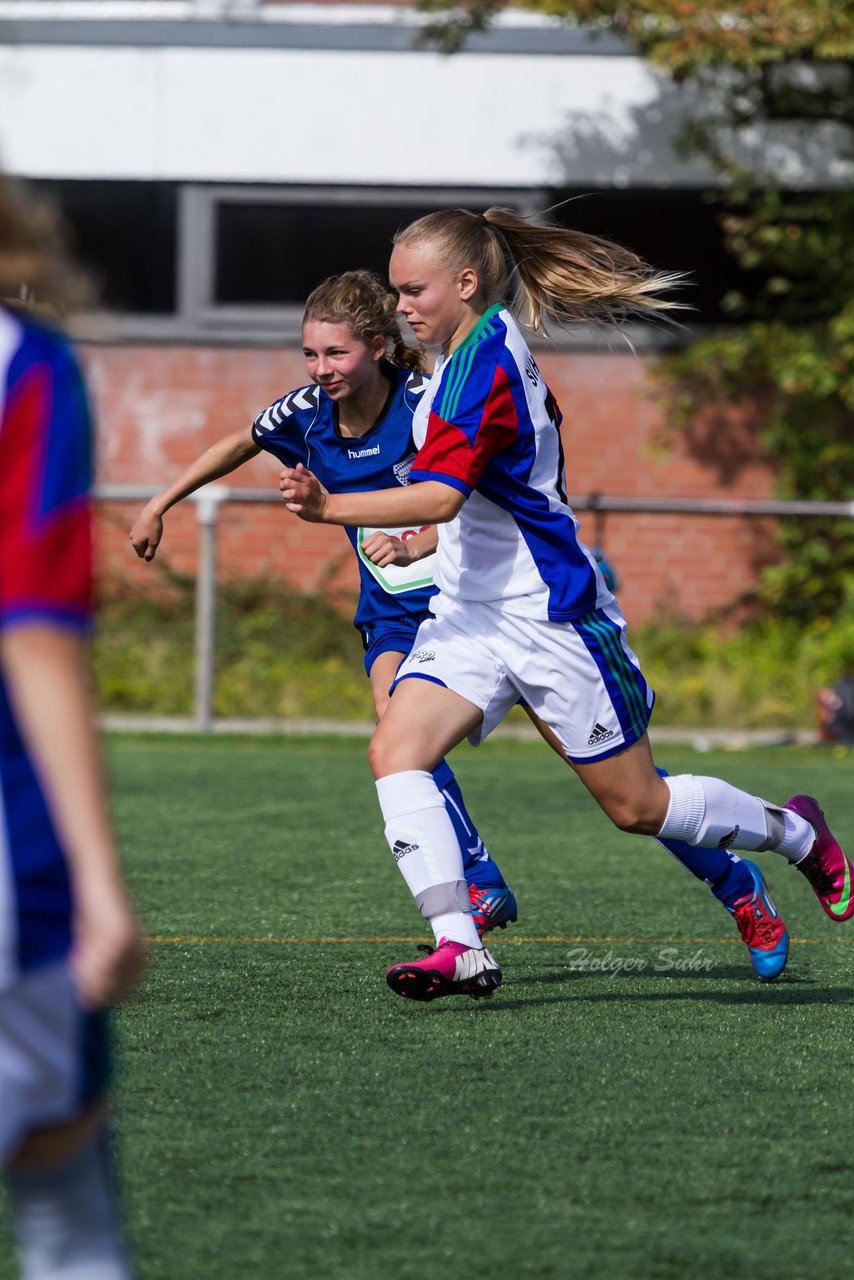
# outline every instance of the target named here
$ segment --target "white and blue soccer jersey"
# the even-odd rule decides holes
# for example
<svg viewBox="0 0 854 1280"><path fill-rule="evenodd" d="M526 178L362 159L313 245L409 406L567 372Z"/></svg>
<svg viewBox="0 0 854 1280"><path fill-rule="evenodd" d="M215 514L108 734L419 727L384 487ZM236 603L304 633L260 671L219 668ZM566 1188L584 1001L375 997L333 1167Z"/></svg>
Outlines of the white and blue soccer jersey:
<svg viewBox="0 0 854 1280"><path fill-rule="evenodd" d="M427 383L422 375L386 365L384 371L393 384L384 411L372 428L360 438L345 438L337 430L335 404L316 383L285 394L256 418L252 431L255 442L290 468L302 462L331 493L365 492L407 485L415 451L412 435L413 414ZM416 624L429 612L429 602L435 591L433 579L434 554L406 567L377 568L361 552L361 544L376 530L346 526L345 530L359 561L360 595L353 623L363 634L378 625ZM384 531L402 538L418 533L418 529L393 528Z"/></svg>
<svg viewBox="0 0 854 1280"><path fill-rule="evenodd" d="M91 578L90 524L91 434L87 401L79 370L65 341L52 330L19 318L0 306L0 627L4 630L32 621L85 630L90 618ZM0 671L0 990L7 988L23 975L65 957L71 945L71 890L66 858Z"/></svg>
<svg viewBox="0 0 854 1280"><path fill-rule="evenodd" d="M447 359L440 359L416 412L413 432L418 452L411 471L412 481L439 480L463 492L467 499L454 521L440 526L435 579L440 592L449 598L497 604L507 612L554 622L578 620L613 600L588 548L577 538L578 523L565 497L559 411L513 317L499 305L489 309L462 345Z"/></svg>

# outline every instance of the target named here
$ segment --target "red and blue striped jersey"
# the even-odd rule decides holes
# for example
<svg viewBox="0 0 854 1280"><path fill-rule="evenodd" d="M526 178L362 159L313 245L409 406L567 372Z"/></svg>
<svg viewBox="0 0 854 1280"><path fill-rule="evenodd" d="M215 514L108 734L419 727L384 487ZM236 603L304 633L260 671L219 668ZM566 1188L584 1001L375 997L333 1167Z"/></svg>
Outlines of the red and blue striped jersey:
<svg viewBox="0 0 854 1280"><path fill-rule="evenodd" d="M467 499L455 520L439 526L439 546L435 576L440 592L450 598L495 603L509 612L560 622L579 618L612 599L592 555L577 535L578 523L566 500L560 433L561 414L511 314L498 305L489 309L466 340L448 359L440 358L415 414L413 434L419 450L411 471L411 481L438 480L463 492Z"/></svg>
<svg viewBox="0 0 854 1280"><path fill-rule="evenodd" d="M0 628L6 629L28 622L87 629L91 608L90 491L92 463L90 415L81 373L65 339L54 330L0 307ZM59 958L69 950L71 937L71 893L65 856L50 816L48 805L18 724L0 668L0 988L20 973Z"/></svg>

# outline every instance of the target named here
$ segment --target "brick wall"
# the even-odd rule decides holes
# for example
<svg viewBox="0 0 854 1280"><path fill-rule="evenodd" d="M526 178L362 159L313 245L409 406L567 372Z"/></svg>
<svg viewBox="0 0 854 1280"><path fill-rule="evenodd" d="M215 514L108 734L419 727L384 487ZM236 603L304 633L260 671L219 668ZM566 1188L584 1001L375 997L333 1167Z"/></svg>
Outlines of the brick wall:
<svg viewBox="0 0 854 1280"><path fill-rule="evenodd" d="M297 350L142 346L84 347L99 427L99 479L104 482L164 485L201 451L223 435L249 426L257 412L285 391L306 381L301 356ZM627 354L577 354L538 352L538 361L564 413L568 492L639 497L769 497L774 474L756 451L749 430L736 419L702 421L675 449L660 444L661 413L654 401L646 359ZM604 545L621 578L620 601L628 617L637 623L670 612L697 618L732 605L755 582L758 568L775 555L771 522L739 518L609 514L604 524ZM219 542L222 577L279 577L300 590L334 591L347 608L358 578L342 531L303 524L275 506L229 505L223 510ZM97 563L102 579L135 590L158 582L157 563L148 567L134 557L126 536L139 504L102 505L97 522ZM197 534L194 508L188 503L169 512L160 558L184 573L194 570ZM275 488L277 464L262 454L232 476L232 484ZM592 544L596 532L592 515L581 516L582 536Z"/></svg>

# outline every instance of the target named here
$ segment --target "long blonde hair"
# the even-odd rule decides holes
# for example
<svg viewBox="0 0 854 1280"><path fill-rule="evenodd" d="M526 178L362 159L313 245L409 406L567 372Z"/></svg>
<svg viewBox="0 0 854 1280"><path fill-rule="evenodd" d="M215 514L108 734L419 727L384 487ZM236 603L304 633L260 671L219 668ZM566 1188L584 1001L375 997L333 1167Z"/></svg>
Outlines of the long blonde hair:
<svg viewBox="0 0 854 1280"><path fill-rule="evenodd" d="M91 283L71 261L65 247L65 236L60 217L50 204L33 196L21 183L0 174L0 300L7 303L63 314L90 306L95 295Z"/></svg>
<svg viewBox="0 0 854 1280"><path fill-rule="evenodd" d="M680 274L659 272L622 245L576 230L529 220L501 207L491 207L483 215L462 209L442 210L424 216L395 234L394 245L429 241L435 243L444 269L455 272L469 266L476 271L487 305L506 300L520 312L525 323L534 331L541 331L549 319L560 325L594 323L618 326L628 319L658 315L680 307L679 303L662 296L681 282Z"/></svg>
<svg viewBox="0 0 854 1280"><path fill-rule="evenodd" d="M353 270L326 279L310 295L306 303L302 324L310 320L347 325L358 340L369 343L377 335L386 339L386 355L390 362L401 368L424 372L424 348L407 344L402 335L396 310L397 302L379 276L366 270Z"/></svg>

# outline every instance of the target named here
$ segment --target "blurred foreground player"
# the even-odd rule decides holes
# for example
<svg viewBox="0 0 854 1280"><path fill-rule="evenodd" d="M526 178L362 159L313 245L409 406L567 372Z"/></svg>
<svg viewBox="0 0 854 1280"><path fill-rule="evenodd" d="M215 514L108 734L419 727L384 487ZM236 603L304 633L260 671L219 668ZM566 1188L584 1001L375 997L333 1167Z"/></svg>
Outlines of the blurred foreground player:
<svg viewBox="0 0 854 1280"><path fill-rule="evenodd" d="M89 705L86 636L90 615L90 422L82 376L63 336L43 320L0 300L0 854L0 1145L23 1280L124 1280L131 1275L114 1188L106 1122L107 1034L105 1006L128 992L139 972L142 947L114 851ZM71 276L56 248L50 220L0 178L0 299L34 295L37 304L60 304Z"/></svg>

